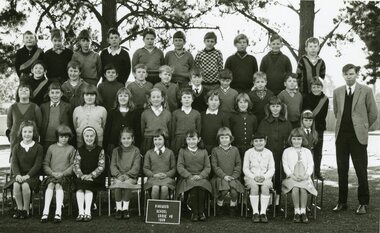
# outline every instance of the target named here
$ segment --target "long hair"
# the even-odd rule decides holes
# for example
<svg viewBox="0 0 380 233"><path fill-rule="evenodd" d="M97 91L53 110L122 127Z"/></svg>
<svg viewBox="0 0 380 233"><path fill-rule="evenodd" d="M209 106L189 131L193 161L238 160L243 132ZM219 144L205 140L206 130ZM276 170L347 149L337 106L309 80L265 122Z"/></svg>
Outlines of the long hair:
<svg viewBox="0 0 380 233"><path fill-rule="evenodd" d="M120 105L118 101L118 96L121 94L127 94L128 96L128 102L127 106L129 109L131 111L135 109L135 105L132 99L132 95L131 91L127 88L125 87L123 87L119 89L116 94L116 98L114 104L114 108L116 109L120 107Z"/></svg>
<svg viewBox="0 0 380 233"><path fill-rule="evenodd" d="M296 129L293 129L289 135L287 142L288 142L289 146L293 146L292 143L292 138L295 137L301 137L302 139L302 145L303 147L307 147L308 143L308 141L303 132L303 129L299 128L294 128Z"/></svg>
<svg viewBox="0 0 380 233"><path fill-rule="evenodd" d="M82 92L80 100L80 105L83 106L85 105L84 95L87 94L92 94L96 95L95 102L95 106L97 106L101 104L101 99L100 95L96 86L91 84L87 84L89 85L85 85Z"/></svg>
<svg viewBox="0 0 380 233"><path fill-rule="evenodd" d="M20 100L19 93L18 93L21 88L28 88L30 93L29 99L30 101L33 97L33 92L30 86L30 85L27 84L23 82L21 82L18 87L16 91L15 97L16 101L16 102L20 102Z"/></svg>
<svg viewBox="0 0 380 233"><path fill-rule="evenodd" d="M318 133L315 128L315 120L313 114L311 110L304 110L301 114L300 121L300 125L303 130L304 128L303 123L303 119L309 119L313 120L311 128L311 134L314 141L315 142L317 142L318 138Z"/></svg>
<svg viewBox="0 0 380 233"><path fill-rule="evenodd" d="M158 88L155 87L151 89L148 94L145 105L144 106L146 109L151 107L152 105L150 101L150 98L153 92L158 91L156 92L160 92L163 99L162 105L164 109L167 109L168 106L167 99L165 92L164 92Z"/></svg>
<svg viewBox="0 0 380 233"><path fill-rule="evenodd" d="M248 105L247 112L251 112L252 110L253 105L247 93L241 93L236 96L235 101L234 108L236 112L240 112L239 105L238 107L238 102L241 100L245 100L243 101L248 102Z"/></svg>
<svg viewBox="0 0 380 233"><path fill-rule="evenodd" d="M33 139L34 141L38 141L39 136L38 129L35 122L31 120L26 120L22 122L21 122L20 126L18 130L18 134L17 134L20 139L22 139L22 130L24 127L28 127L29 126L33 127Z"/></svg>
<svg viewBox="0 0 380 233"><path fill-rule="evenodd" d="M265 119L268 119L272 114L270 110L270 105L281 105L281 110L279 116L280 117L286 118L287 114L286 106L277 96L273 96L269 98L268 103L265 107Z"/></svg>

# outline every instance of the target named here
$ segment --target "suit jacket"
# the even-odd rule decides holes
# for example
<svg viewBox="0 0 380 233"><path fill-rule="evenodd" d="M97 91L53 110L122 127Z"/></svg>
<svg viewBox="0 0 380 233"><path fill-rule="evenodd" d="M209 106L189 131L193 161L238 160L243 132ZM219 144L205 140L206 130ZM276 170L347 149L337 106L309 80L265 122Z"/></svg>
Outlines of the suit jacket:
<svg viewBox="0 0 380 233"><path fill-rule="evenodd" d="M72 129L73 129L72 122L72 114L71 105L68 103L61 100L59 105L60 109L59 118L59 124L64 124L68 126ZM50 113L50 101L41 105L42 119L42 125L40 134L41 136L41 140L43 141L45 140L46 132L49 123Z"/></svg>
<svg viewBox="0 0 380 233"><path fill-rule="evenodd" d="M354 90L352 107L351 114L355 133L358 140L361 144L366 145L368 144L368 134L369 128L375 123L378 114L375 99L372 91L369 87L356 83L355 90ZM344 105L346 90L346 84L334 90L333 99L333 107L335 116L337 120L336 124L335 133L337 139L341 123L343 113Z"/></svg>

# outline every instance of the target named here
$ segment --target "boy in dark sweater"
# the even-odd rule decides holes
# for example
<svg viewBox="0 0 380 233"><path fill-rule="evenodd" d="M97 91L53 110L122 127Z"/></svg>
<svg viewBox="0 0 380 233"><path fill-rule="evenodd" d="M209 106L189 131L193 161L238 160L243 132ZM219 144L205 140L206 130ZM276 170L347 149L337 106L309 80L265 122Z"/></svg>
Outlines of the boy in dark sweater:
<svg viewBox="0 0 380 233"><path fill-rule="evenodd" d="M186 40L185 34L181 31L177 31L173 36L173 44L175 49L166 53L165 58L165 64L173 68L174 70L172 77L171 82L179 84L179 88L183 88L188 84L190 76L190 71L194 64L194 59L191 53L185 50L184 47Z"/></svg>
<svg viewBox="0 0 380 233"><path fill-rule="evenodd" d="M304 94L302 109L304 110L308 109L313 112L315 128L318 134L318 141L314 148L314 168L315 166L314 173L317 179L323 180L324 178L320 172L320 166L322 157L323 139L323 135L326 128L326 118L328 111L329 100L327 96L323 92L323 84L321 80L317 77L316 77L311 80L311 92L305 95Z"/></svg>
<svg viewBox="0 0 380 233"><path fill-rule="evenodd" d="M43 103L48 100L47 98L48 90L50 83L50 82L46 77L46 67L44 63L40 60L38 60L32 65L31 69L32 77L27 78L22 81L23 83L29 85L31 88L32 93L31 94L31 101L39 106Z"/></svg>
<svg viewBox="0 0 380 233"><path fill-rule="evenodd" d="M69 49L64 47L63 42L63 35L60 29L51 29L51 39L53 47L47 51L44 55L44 62L46 66L47 72L47 78L52 81L55 80L60 82L61 84L68 80L67 65L72 58L73 52Z"/></svg>
<svg viewBox="0 0 380 233"><path fill-rule="evenodd" d="M236 111L234 109L235 103L235 99L238 94L238 92L234 89L230 87L230 84L233 80L233 75L231 71L227 69L223 69L220 73L219 76L220 88L217 89L218 93L221 100L220 109L223 112L227 115L229 115Z"/></svg>
<svg viewBox="0 0 380 233"><path fill-rule="evenodd" d="M37 47L37 39L35 35L30 31L26 31L23 35L23 40L24 46L16 52L15 66L16 72L18 76L20 81L23 79L31 76L31 66L38 60L43 60L44 53L43 50Z"/></svg>
<svg viewBox="0 0 380 233"><path fill-rule="evenodd" d="M227 58L225 65L225 68L231 70L233 75L233 79L231 83L231 87L239 92L239 93L244 92L249 92L252 87L252 78L254 73L258 71L258 67L257 62L255 57L247 53L246 50L249 44L247 36L243 34L239 34L239 35L235 37L234 42L235 47L237 48L237 52L233 55Z"/></svg>
<svg viewBox="0 0 380 233"><path fill-rule="evenodd" d="M311 37L306 40L305 45L305 49L307 54L301 57L301 58L298 62L297 68L298 84L300 92L304 95L310 93L310 83L313 77L319 77L324 80L326 69L325 62L318 55L320 48L318 38Z"/></svg>
<svg viewBox="0 0 380 233"><path fill-rule="evenodd" d="M164 93L165 93L167 102L168 103L169 111L172 112L178 108L179 103L178 98L179 92L179 88L177 83L172 83L171 81L173 70L170 66L164 65L159 68L159 76L161 80L161 82L155 84L154 87L155 87L159 89Z"/></svg>
<svg viewBox="0 0 380 233"><path fill-rule="evenodd" d="M141 114L144 108L144 104L146 103L149 92L153 87L152 83L151 83L145 80L148 74L147 71L148 67L144 64L137 64L137 65L133 67L133 74L135 78L134 82L128 84L127 87L131 92L132 96L132 100L136 107L136 108L140 113Z"/></svg>
<svg viewBox="0 0 380 233"><path fill-rule="evenodd" d="M205 97L207 93L208 90L202 85L203 77L203 72L200 68L194 67L190 72L190 80L188 88L192 91L194 98L192 106L193 108L194 109L200 112L206 111L207 107L207 106Z"/></svg>
<svg viewBox="0 0 380 233"><path fill-rule="evenodd" d="M128 51L124 48L120 46L120 33L115 28L111 28L108 32L107 36L108 38L109 47L103 50L100 55L102 67L102 74L106 74L105 66L108 64L112 64L115 66L117 74L117 81L125 85L129 77L131 68L131 62L130 57Z"/></svg>
<svg viewBox="0 0 380 233"><path fill-rule="evenodd" d="M261 62L260 67L260 71L266 73L267 79L267 88L272 91L274 95L278 95L281 91L285 89L283 84L284 82L285 75L292 72L292 66L290 61L288 57L282 53L280 49L283 45L282 38L277 34L271 35L269 46L271 50L269 53L264 56Z"/></svg>
<svg viewBox="0 0 380 233"><path fill-rule="evenodd" d="M98 85L98 90L103 102L103 106L106 108L107 112L111 110L111 109L115 107L116 95L117 91L124 86L123 84L117 81L117 79L118 75L116 67L112 64L107 64L104 68L104 76L106 80Z"/></svg>

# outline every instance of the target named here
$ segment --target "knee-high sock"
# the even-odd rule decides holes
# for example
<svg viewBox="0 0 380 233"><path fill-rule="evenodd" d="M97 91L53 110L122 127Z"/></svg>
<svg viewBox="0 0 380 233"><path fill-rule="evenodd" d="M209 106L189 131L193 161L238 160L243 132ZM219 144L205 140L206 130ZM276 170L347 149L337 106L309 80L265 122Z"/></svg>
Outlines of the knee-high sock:
<svg viewBox="0 0 380 233"><path fill-rule="evenodd" d="M53 189L47 188L45 192L45 197L44 206L43 215L48 215L49 213L50 206L53 195Z"/></svg>
<svg viewBox="0 0 380 233"><path fill-rule="evenodd" d="M250 196L251 207L252 205L253 214L258 214L259 212L258 208L259 202L259 196L257 195L250 195L249 198Z"/></svg>
<svg viewBox="0 0 380 233"><path fill-rule="evenodd" d="M267 207L270 199L270 196L268 195L261 195L260 199L261 205L260 215L261 214L266 214Z"/></svg>
<svg viewBox="0 0 380 233"><path fill-rule="evenodd" d="M78 208L79 215L83 215L84 213L84 192L82 190L78 190L76 193L76 196Z"/></svg>
<svg viewBox="0 0 380 233"><path fill-rule="evenodd" d="M92 191L86 190L85 193L84 197L85 201L85 209L84 213L87 215L91 215L91 207L93 198L93 194Z"/></svg>
<svg viewBox="0 0 380 233"><path fill-rule="evenodd" d="M60 215L61 215L62 211L62 207L63 203L64 193L62 189L56 189L56 210L55 214Z"/></svg>
<svg viewBox="0 0 380 233"><path fill-rule="evenodd" d="M129 201L123 201L123 205L122 210L129 210Z"/></svg>

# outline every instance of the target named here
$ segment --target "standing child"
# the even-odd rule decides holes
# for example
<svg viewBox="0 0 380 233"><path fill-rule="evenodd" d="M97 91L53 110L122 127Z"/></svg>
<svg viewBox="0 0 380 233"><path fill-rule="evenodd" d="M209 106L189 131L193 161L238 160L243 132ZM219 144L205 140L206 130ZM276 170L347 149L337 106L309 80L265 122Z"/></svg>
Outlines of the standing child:
<svg viewBox="0 0 380 233"><path fill-rule="evenodd" d="M68 144L69 139L73 136L71 129L66 125L59 125L56 130L57 143L51 145L48 149L44 161L42 162L44 174L47 175L43 183L46 185L45 197L45 201L43 213L41 219L40 218L41 223L46 223L48 220L50 206L53 196L54 188L56 192L56 209L54 219L54 223L60 223L61 221L62 209L64 197L64 193L63 191L68 189L70 185L70 180L72 173L73 164L75 153L74 147Z"/></svg>
<svg viewBox="0 0 380 233"><path fill-rule="evenodd" d="M148 98L147 105L147 109L142 113L141 118L141 133L143 140L142 144L141 149L142 154L144 154L149 150L153 148L153 137L157 129L165 130L163 131L167 132L171 132L170 129L171 114L165 107L165 96L163 92L157 88L153 88L150 92Z"/></svg>
<svg viewBox="0 0 380 233"><path fill-rule="evenodd" d="M31 72L31 67L34 63L35 61L39 60L43 60L44 54L43 50L37 47L37 37L30 31L26 31L23 35L23 40L24 46L16 52L15 65L16 72L19 78L19 81L23 81L21 80L28 78Z"/></svg>
<svg viewBox="0 0 380 233"><path fill-rule="evenodd" d="M107 79L103 81L103 82L99 84L98 88L101 99L102 97L103 105L107 111L108 112L113 108L116 100L116 94L119 89L124 87L125 86L121 83L117 81L118 74L116 69L114 65L112 64L108 64L103 68L104 72L104 77Z"/></svg>
<svg viewBox="0 0 380 233"><path fill-rule="evenodd" d="M129 77L130 72L131 68L131 62L128 50L120 46L121 39L120 34L114 27L108 30L107 36L107 40L109 44L109 47L103 50L100 55L102 67L102 74L105 74L106 72L105 66L108 64L113 64L115 67L117 75L117 81L125 85Z"/></svg>
<svg viewBox="0 0 380 233"><path fill-rule="evenodd" d="M257 119L255 115L251 112L252 106L249 96L245 93L239 93L235 100L235 106L236 112L230 116L229 123L232 131L232 135L234 135L234 140L232 144L238 148L241 158L242 162L244 158L244 154L251 146L252 137L255 133L257 129L258 125Z"/></svg>
<svg viewBox="0 0 380 233"><path fill-rule="evenodd" d="M305 45L306 55L303 55L298 62L297 69L297 73L299 84L298 86L300 91L303 95L310 93L310 83L313 77L319 77L323 79L325 78L326 69L325 62L318 55L320 48L318 39L314 37L311 37L306 40Z"/></svg>
<svg viewBox="0 0 380 233"><path fill-rule="evenodd" d="M168 106L170 112L172 112L177 109L178 109L178 102L179 88L177 83L172 83L171 81L173 70L170 66L164 65L159 68L159 77L161 81L157 83L153 86L159 89L163 92L164 92L167 98Z"/></svg>
<svg viewBox="0 0 380 233"><path fill-rule="evenodd" d="M73 54L72 59L78 61L80 64L81 76L83 80L93 85L97 85L102 74L100 69L102 69L100 55L95 52L91 49L91 36L89 30L82 30L79 34L77 39L79 43L79 50Z"/></svg>
<svg viewBox="0 0 380 233"><path fill-rule="evenodd" d="M251 79L254 73L258 71L258 67L256 58L246 52L247 46L248 48L249 42L248 37L244 34L238 34L234 39L234 45L238 51L235 54L228 57L225 64L225 68L231 70L234 78L231 83L231 87L238 91L239 93L244 92L248 92L252 89L252 84Z"/></svg>
<svg viewBox="0 0 380 233"><path fill-rule="evenodd" d="M27 120L22 122L19 128L18 134L22 141L14 146L12 151L11 168L14 179L12 179L13 185L13 193L16 201L17 209L12 217L16 219L24 219L29 216L29 212L31 196L31 192L39 189L40 181L38 178L43 158L43 147L35 141L38 137L38 131L36 125L33 121Z"/></svg>
<svg viewBox="0 0 380 233"><path fill-rule="evenodd" d="M144 104L145 104L150 91L153 87L153 84L147 81L146 82L147 72L147 66L143 64L138 64L134 66L133 67L133 74L135 78L134 82L128 84L127 87L131 92L132 96L132 100L135 104L137 110L138 109L140 113L140 116L144 108Z"/></svg>
<svg viewBox="0 0 380 233"><path fill-rule="evenodd" d="M295 74L288 74L285 79L284 86L285 84L286 89L282 91L278 94L278 98L286 105L287 109L287 118L291 123L293 128L296 128L300 126L300 117L302 106L302 95L297 89L297 79Z"/></svg>
<svg viewBox="0 0 380 233"><path fill-rule="evenodd" d="M206 100L205 100L207 93L207 89L202 85L203 77L203 72L200 68L194 67L190 72L190 77L189 88L191 88L194 98L194 99L192 107L196 110L200 112L206 111L207 107Z"/></svg>
<svg viewBox="0 0 380 233"><path fill-rule="evenodd" d="M282 49L283 43L282 38L277 34L273 34L270 38L269 46L271 50L269 53L264 56L261 62L260 67L260 71L266 73L267 81L267 88L275 94L273 95L278 95L284 88L283 84L285 75L292 72L292 66L289 58L281 52L281 47Z"/></svg>
<svg viewBox="0 0 380 233"><path fill-rule="evenodd" d="M165 200L169 199L169 189L174 190L175 186L175 182L174 178L176 173L176 162L175 157L172 150L165 147L165 142L168 134L164 131L159 129L154 134L153 139L154 149L150 149L144 156L144 164L143 169L144 175L148 177L148 181L144 185L145 190L151 189L151 198Z"/></svg>
<svg viewBox="0 0 380 233"><path fill-rule="evenodd" d="M219 73L223 68L223 57L221 52L214 47L217 42L217 35L213 32L207 32L204 37L205 50L199 51L195 58L195 63L199 68L203 70L204 74L203 77L203 85L209 89L215 89L219 87L218 79Z"/></svg>
<svg viewBox="0 0 380 233"><path fill-rule="evenodd" d="M62 87L63 95L68 101L71 105L73 111L78 105L79 107L80 103L81 97L83 93L83 89L88 83L84 81L84 80L80 78L81 72L81 70L79 62L73 60L68 63L67 67L67 71L69 79L62 84Z"/></svg>
<svg viewBox="0 0 380 233"><path fill-rule="evenodd" d="M100 176L103 172L105 168L105 156L102 147L98 145L98 138L96 130L92 126L88 126L83 129L82 134L82 140L85 144L78 148L74 160L74 164L73 169L76 176L76 196L78 207L79 212L76 221L81 221L88 222L92 220L91 211L91 206L94 192L95 192L104 185L104 179Z"/></svg>
<svg viewBox="0 0 380 233"><path fill-rule="evenodd" d="M7 127L6 134L10 142L10 148L12 152L14 147L14 146L22 140L18 135L19 128L21 123L26 120L30 120L35 122L38 128L40 127L42 120L41 111L39 107L35 104L30 102L30 98L32 94L31 88L28 85L21 83L16 91L16 103L12 104L9 108L7 114Z"/></svg>
<svg viewBox="0 0 380 233"><path fill-rule="evenodd" d="M156 38L156 34L153 28L146 28L142 34L144 43L144 47L137 50L133 55L132 62L132 66L134 67L138 64L145 64L147 67L148 77L145 79L154 85L160 81L158 75L158 68L164 64L164 55L161 50L154 46L154 41Z"/></svg>
<svg viewBox="0 0 380 233"><path fill-rule="evenodd" d="M223 127L218 130L217 135L219 146L213 148L211 155L211 163L213 172L215 175L211 182L214 186L214 195L217 195L217 206L222 208L225 197L229 192L231 197L230 204L230 212L232 213L236 212L238 193L243 193L244 189L243 185L239 181L242 168L241 158L239 152L237 148L231 145L234 139L230 129L226 127Z"/></svg>
<svg viewBox="0 0 380 233"><path fill-rule="evenodd" d="M200 113L196 110L192 108L193 99L194 99L192 92L188 89L183 89L180 93L180 97L182 106L181 109L178 109L173 112L172 116L171 125L172 123L171 129L172 131L170 135L172 135L171 147L177 157L180 149L185 141L186 137L186 133L190 130L195 130L199 135L201 131L201 117Z"/></svg>
<svg viewBox="0 0 380 233"><path fill-rule="evenodd" d="M114 189L115 193L116 209L115 219L123 219L121 218L130 219L129 207L130 199L131 201L132 192L131 188L136 188L138 175L140 171L141 155L139 149L133 145L134 137L133 130L127 127L123 127L120 132L120 146L114 149L113 148L111 163L110 168L111 174L114 178L114 182L111 184L110 188Z"/></svg>
<svg viewBox="0 0 380 233"><path fill-rule="evenodd" d="M174 50L167 52L165 56L165 64L173 68L174 69L173 76L171 82L179 84L179 88L183 88L188 84L190 76L190 71L194 65L194 59L191 53L185 50L184 46L186 42L186 38L185 34L181 31L176 31L173 36L173 40Z"/></svg>
<svg viewBox="0 0 380 233"><path fill-rule="evenodd" d="M265 116L265 106L266 106L268 102L270 97L274 96L273 92L270 90L266 88L267 82L267 78L265 73L260 71L254 74L253 79L254 86L253 88L248 94L252 103L252 111L253 113L257 118L259 124L261 121Z"/></svg>
<svg viewBox="0 0 380 233"><path fill-rule="evenodd" d="M283 181L282 186L282 193L292 192L292 198L294 206L294 222L297 223L302 222L307 224L308 220L306 213L307 197L308 193L317 196L317 191L314 187L311 177L313 170L314 166L311 151L303 146L305 142L302 129L298 128L292 130L290 134L288 139L288 143L292 146L284 150L282 161L283 163L283 168L287 178Z"/></svg>
<svg viewBox="0 0 380 233"><path fill-rule="evenodd" d="M277 194L275 199L276 211L279 212L281 211L279 204L280 199L282 170L281 171L282 157L283 151L286 147L287 143L287 139L292 129L292 125L286 118L286 107L284 103L277 97L274 96L270 98L265 110L266 116L261 122L258 127L257 134L266 135L267 137L267 147L273 154L274 159L275 163L275 171L274 188Z"/></svg>
<svg viewBox="0 0 380 233"><path fill-rule="evenodd" d="M229 124L227 116L219 110L220 102L220 98L219 94L216 90L212 90L207 93L206 99L207 97L207 103L208 107L206 111L201 113L201 136L205 144L205 147L208 153L211 154L212 149L218 145L217 137L217 133L220 128L224 126L229 127Z"/></svg>
<svg viewBox="0 0 380 233"><path fill-rule="evenodd" d="M212 193L212 188L208 179L211 169L208 152L199 146L201 139L196 131L191 130L186 133L186 146L180 150L177 163L177 170L180 176L176 189L177 193L179 194L187 192L190 194L191 210L192 214L191 217L191 221L206 221L206 216L204 211L206 196L206 191Z"/></svg>
<svg viewBox="0 0 380 233"><path fill-rule="evenodd" d="M324 178L320 172L320 163L322 158L323 140L324 130L326 130L326 118L328 110L329 100L327 96L322 92L323 85L322 81L318 78L314 78L311 82L311 93L304 95L303 104L302 110L308 109L312 110L314 121L315 129L318 135L318 140L314 148L314 162L315 166L314 171L316 178L323 180Z"/></svg>
<svg viewBox="0 0 380 233"><path fill-rule="evenodd" d="M72 113L70 104L67 103L61 100L62 95L63 95L59 81L54 81L49 85L49 89L48 93L50 101L45 103L41 105L42 120L42 124L40 132L40 141L44 148L45 154L50 145L54 144L57 140L56 135L56 130L58 126L62 124L68 126L72 126Z"/></svg>
<svg viewBox="0 0 380 233"><path fill-rule="evenodd" d="M46 67L44 63L40 60L38 60L32 65L31 69L32 77L30 77L21 81L22 82L30 86L32 91L32 95L31 100L33 102L39 106L46 101L47 91L48 93L48 88L51 82L46 78Z"/></svg>
<svg viewBox="0 0 380 233"><path fill-rule="evenodd" d="M233 79L232 73L229 69L224 69L220 71L219 76L220 88L216 89L218 90L221 101L220 110L229 116L230 115L234 112L235 112L235 99L238 94L238 92L234 89L230 87L230 84Z"/></svg>
<svg viewBox="0 0 380 233"><path fill-rule="evenodd" d="M47 50L44 56L44 63L46 64L47 74L47 78L52 81L55 80L62 84L68 79L67 66L71 60L73 53L71 49L65 48L63 43L64 41L64 36L61 30L55 28L51 30L50 35L51 41L53 45L52 49Z"/></svg>
<svg viewBox="0 0 380 233"><path fill-rule="evenodd" d="M246 185L250 190L250 200L253 212L252 220L254 223L261 222L267 223L268 221L266 214L267 208L270 198L270 190L273 186L272 182L272 178L275 172L275 166L272 152L265 147L266 143L266 139L265 135L255 134L252 139L253 148L252 148L245 152L243 166L244 180ZM259 208L259 200L260 202L260 211Z"/></svg>
<svg viewBox="0 0 380 233"><path fill-rule="evenodd" d="M73 115L73 125L77 135L77 148L81 147L83 144L83 140L82 133L84 128L88 126L92 127L96 130L97 134L97 142L99 146L102 146L103 140L103 133L106 121L107 116L107 112L105 108L99 105L99 95L96 87L92 85L88 85L83 89L83 93L81 97L81 105L75 108Z"/></svg>

